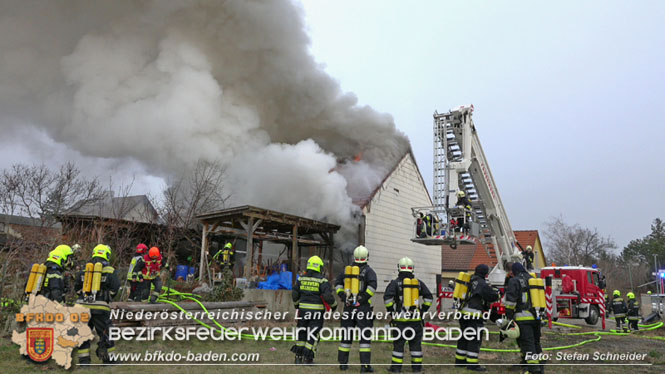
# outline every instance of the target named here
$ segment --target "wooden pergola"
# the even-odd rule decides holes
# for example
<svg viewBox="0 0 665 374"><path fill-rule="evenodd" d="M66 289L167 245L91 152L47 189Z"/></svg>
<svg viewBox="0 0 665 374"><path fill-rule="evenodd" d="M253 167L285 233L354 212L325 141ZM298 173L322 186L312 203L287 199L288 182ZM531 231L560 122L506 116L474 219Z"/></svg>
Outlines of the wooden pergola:
<svg viewBox="0 0 665 374"><path fill-rule="evenodd" d="M205 272L209 270L207 265L208 247L208 236L212 234L222 234L246 239L246 259L243 271L245 277L249 277L253 268L254 246L254 241L267 241L283 243L290 247L288 254L294 281L298 270L300 255L300 248L309 246L324 247L329 269L328 274L332 274L333 252L334 244L333 235L339 230L340 226L298 216L246 205L198 215L197 217L203 225L200 261L199 279L204 279Z"/></svg>

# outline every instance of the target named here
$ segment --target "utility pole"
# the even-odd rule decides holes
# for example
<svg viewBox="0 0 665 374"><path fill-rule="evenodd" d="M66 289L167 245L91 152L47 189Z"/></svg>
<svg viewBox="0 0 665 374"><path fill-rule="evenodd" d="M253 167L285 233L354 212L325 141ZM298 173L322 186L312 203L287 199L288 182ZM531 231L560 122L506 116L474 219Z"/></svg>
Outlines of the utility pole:
<svg viewBox="0 0 665 374"><path fill-rule="evenodd" d="M659 294L663 293L663 290L660 289L661 282L660 281L658 278L659 276L657 262L657 254L654 254L654 265L656 281L657 293Z"/></svg>
<svg viewBox="0 0 665 374"><path fill-rule="evenodd" d="M631 291L634 290L633 283L632 272L631 268L631 264L629 263L627 263L627 267L629 272L631 288Z"/></svg>

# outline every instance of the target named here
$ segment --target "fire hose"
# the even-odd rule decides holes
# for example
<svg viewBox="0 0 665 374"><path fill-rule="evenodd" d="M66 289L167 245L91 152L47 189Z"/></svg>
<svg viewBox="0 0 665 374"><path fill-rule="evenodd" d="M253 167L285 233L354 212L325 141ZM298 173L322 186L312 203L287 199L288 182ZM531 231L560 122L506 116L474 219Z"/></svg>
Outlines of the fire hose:
<svg viewBox="0 0 665 374"><path fill-rule="evenodd" d="M547 332L545 333L573 336L582 336L591 335L595 337L577 343L562 346L544 347L542 351L549 351L569 349L600 341L603 335L608 335L621 336L632 335L642 338L657 340L665 340L665 337L634 335L636 333L628 333L612 331L607 332L603 331L592 331L588 332L571 333L555 332ZM209 313L203 304L195 296L190 293L184 293L171 289L166 289L167 292L160 295L157 301L171 305L190 316L193 314L179 306L176 301L170 298L179 298L181 302L185 300L197 303L206 314ZM481 351L487 352L510 353L519 353L520 349L481 348ZM663 327L663 321L648 325L638 325L644 329L637 331L651 331ZM427 342L421 342L424 345L447 348L456 348L456 345ZM565 327L580 329L582 327L558 322L553 322L554 324ZM203 326L212 330L216 329L208 324L193 317L194 321ZM212 318L211 321L222 331L228 330ZM256 339L256 336L252 334L240 334L240 336L245 338ZM269 340L284 341L294 341L294 339L287 338L283 339L275 339L268 337ZM375 339L374 342L387 343L392 342L391 340L381 339ZM334 342L340 340L336 339L321 339L324 341ZM490 331L491 334L498 334L499 332Z"/></svg>

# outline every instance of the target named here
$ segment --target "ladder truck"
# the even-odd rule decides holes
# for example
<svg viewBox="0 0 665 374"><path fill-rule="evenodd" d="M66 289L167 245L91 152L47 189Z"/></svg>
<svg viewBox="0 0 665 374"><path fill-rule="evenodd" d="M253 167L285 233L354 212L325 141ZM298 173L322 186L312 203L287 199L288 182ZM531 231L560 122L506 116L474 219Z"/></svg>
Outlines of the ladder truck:
<svg viewBox="0 0 665 374"><path fill-rule="evenodd" d="M488 251L490 243L496 253L497 263L489 273L489 281L491 285L503 287L506 274L505 266L508 262L521 261L521 254L498 190L480 142L472 117L474 106L470 105L458 107L446 113L434 113L433 135L434 141L433 207L412 207L412 212L415 219L413 241L426 245L449 245L454 249L460 244L474 244L483 243Z"/></svg>

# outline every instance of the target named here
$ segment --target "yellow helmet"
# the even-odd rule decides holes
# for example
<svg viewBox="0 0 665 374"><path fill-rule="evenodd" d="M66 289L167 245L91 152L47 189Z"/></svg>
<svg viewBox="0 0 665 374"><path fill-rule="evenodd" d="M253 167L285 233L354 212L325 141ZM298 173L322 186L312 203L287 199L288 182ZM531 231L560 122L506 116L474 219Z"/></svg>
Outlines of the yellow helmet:
<svg viewBox="0 0 665 374"><path fill-rule="evenodd" d="M111 250L109 246L107 245L102 244L98 244L93 250L92 254L92 258L99 257L105 259L106 261L110 261Z"/></svg>
<svg viewBox="0 0 665 374"><path fill-rule="evenodd" d="M226 243L224 247L226 250L226 248L230 249L232 248L232 244L229 242L230 243Z"/></svg>
<svg viewBox="0 0 665 374"><path fill-rule="evenodd" d="M613 296L616 297L620 297L621 295L620 291L618 290L614 290L613 292Z"/></svg>
<svg viewBox="0 0 665 374"><path fill-rule="evenodd" d="M307 266L307 270L312 270L317 272L321 272L322 267L323 268L324 264L322 260L319 256L313 256L308 259Z"/></svg>
<svg viewBox="0 0 665 374"><path fill-rule="evenodd" d="M627 295L626 295L629 300L631 299L635 299L635 294L632 292L628 292Z"/></svg>
<svg viewBox="0 0 665 374"><path fill-rule="evenodd" d="M401 272L409 272L413 273L415 268L414 263L411 259L407 257L403 257L403 258L399 260L398 267L398 271Z"/></svg>
<svg viewBox="0 0 665 374"><path fill-rule="evenodd" d="M357 263L367 263L369 252L367 248L361 245L357 247L356 247L353 254L354 256L354 262Z"/></svg>
<svg viewBox="0 0 665 374"><path fill-rule="evenodd" d="M464 191L461 190L457 192L457 196L461 198L465 197L465 195L466 195Z"/></svg>
<svg viewBox="0 0 665 374"><path fill-rule="evenodd" d="M60 252L56 249L50 251L48 255L47 262L51 262L56 264L60 266L62 266L62 262L63 258Z"/></svg>

